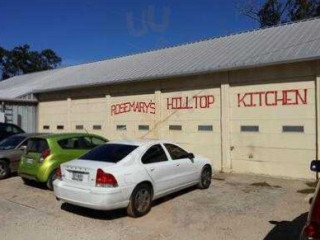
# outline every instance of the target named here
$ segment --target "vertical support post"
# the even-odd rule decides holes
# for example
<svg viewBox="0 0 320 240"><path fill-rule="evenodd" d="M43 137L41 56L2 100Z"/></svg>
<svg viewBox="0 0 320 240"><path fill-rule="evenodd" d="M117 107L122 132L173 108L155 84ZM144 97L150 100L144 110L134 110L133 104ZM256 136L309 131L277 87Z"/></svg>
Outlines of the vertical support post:
<svg viewBox="0 0 320 240"><path fill-rule="evenodd" d="M161 90L159 89L158 88L155 92L155 112L154 129L154 137L159 139L162 138L161 133L162 132L160 128L161 128L161 110L162 112L161 105Z"/></svg>
<svg viewBox="0 0 320 240"><path fill-rule="evenodd" d="M109 94L105 96L106 100L106 115L105 124L105 128L104 128L106 132L104 133L105 137L109 140L112 140L112 132L115 130L112 128L111 113L111 97Z"/></svg>
<svg viewBox="0 0 320 240"><path fill-rule="evenodd" d="M316 76L315 85L315 97L316 115L316 159L319 160L320 160L320 145L319 147L320 141L320 76ZM317 173L316 177L317 179L319 178L319 174Z"/></svg>
<svg viewBox="0 0 320 240"><path fill-rule="evenodd" d="M227 172L231 171L232 167L231 157L230 150L230 112L229 103L230 99L229 92L229 83L228 74L221 82L220 94L221 110L221 172Z"/></svg>
<svg viewBox="0 0 320 240"><path fill-rule="evenodd" d="M71 98L67 98L67 131L71 132L72 131L71 116L71 109L72 111L71 100L72 102Z"/></svg>

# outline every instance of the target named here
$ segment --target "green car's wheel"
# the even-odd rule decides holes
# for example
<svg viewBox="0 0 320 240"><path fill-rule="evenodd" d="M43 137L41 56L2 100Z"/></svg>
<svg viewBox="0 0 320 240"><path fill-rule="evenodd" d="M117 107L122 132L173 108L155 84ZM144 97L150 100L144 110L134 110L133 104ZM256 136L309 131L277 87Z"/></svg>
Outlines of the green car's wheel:
<svg viewBox="0 0 320 240"><path fill-rule="evenodd" d="M57 169L56 169L52 171L48 179L47 184L48 189L53 190L53 183L56 178L56 175Z"/></svg>
<svg viewBox="0 0 320 240"><path fill-rule="evenodd" d="M4 160L0 160L0 179L4 179L8 177L10 173L10 169L8 163L5 161Z"/></svg>

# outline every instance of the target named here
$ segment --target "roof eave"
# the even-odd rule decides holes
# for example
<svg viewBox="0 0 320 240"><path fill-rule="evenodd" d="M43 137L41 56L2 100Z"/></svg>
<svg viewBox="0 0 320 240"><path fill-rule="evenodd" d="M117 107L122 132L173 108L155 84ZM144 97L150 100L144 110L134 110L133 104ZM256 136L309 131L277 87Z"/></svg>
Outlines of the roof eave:
<svg viewBox="0 0 320 240"><path fill-rule="evenodd" d="M212 70L201 71L187 72L179 74L174 74L158 76L154 76L150 77L140 78L139 81L140 82L150 81L158 79L160 80L163 79L179 77L193 76L203 74L209 74L221 72L241 70L250 69L248 68L264 67L284 64L297 63L309 61L319 60L320 56L313 56L315 57L310 57L298 59L294 59L274 62L270 63L252 64L253 65L239 66L229 67ZM107 83L86 84L74 86L70 86L58 88L46 89L36 90L31 93L38 94L69 90L85 88L90 87L95 87L113 85L128 83L133 82L139 79L124 79L123 80L111 81Z"/></svg>

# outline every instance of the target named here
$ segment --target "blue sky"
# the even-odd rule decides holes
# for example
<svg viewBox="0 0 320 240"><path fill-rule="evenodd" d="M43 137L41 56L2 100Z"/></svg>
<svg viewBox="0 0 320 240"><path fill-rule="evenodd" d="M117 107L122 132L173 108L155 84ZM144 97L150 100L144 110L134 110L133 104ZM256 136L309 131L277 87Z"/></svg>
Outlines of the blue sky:
<svg viewBox="0 0 320 240"><path fill-rule="evenodd" d="M155 0L151 1L143 0L54 0L2 0L1 4L0 17L0 47L9 48L22 44L29 44L32 49L39 50L46 48L53 48L63 59L63 66L71 65L105 59L172 45L233 33L258 27L258 24L240 14L236 7L239 0L200 0L196 1L186 0L177 0L173 1L163 0Z"/></svg>

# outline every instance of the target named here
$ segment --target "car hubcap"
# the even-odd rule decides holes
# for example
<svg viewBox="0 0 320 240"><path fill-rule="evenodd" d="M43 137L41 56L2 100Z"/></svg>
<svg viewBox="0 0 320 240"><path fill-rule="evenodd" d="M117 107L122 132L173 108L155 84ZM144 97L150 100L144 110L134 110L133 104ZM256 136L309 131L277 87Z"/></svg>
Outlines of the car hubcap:
<svg viewBox="0 0 320 240"><path fill-rule="evenodd" d="M135 207L137 211L141 213L145 212L148 208L150 204L151 198L149 191L146 189L142 189L138 191L135 198Z"/></svg>
<svg viewBox="0 0 320 240"><path fill-rule="evenodd" d="M2 164L0 164L0 176L2 176L2 177L6 175L6 169L4 165Z"/></svg>
<svg viewBox="0 0 320 240"><path fill-rule="evenodd" d="M204 170L202 174L202 183L204 186L208 186L211 182L211 172L208 168L207 170Z"/></svg>

